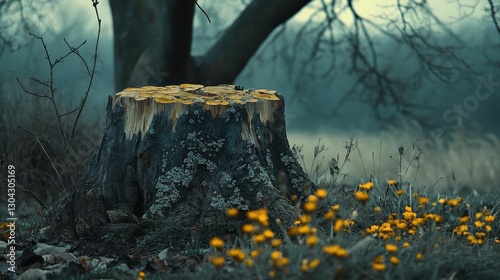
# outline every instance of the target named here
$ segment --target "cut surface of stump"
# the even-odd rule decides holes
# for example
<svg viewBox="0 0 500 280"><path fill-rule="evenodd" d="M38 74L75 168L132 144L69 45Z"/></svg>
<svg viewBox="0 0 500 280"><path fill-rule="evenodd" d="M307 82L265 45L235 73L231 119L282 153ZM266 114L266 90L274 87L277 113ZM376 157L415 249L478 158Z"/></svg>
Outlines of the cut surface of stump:
<svg viewBox="0 0 500 280"><path fill-rule="evenodd" d="M156 87L128 88L114 96L108 103L106 123L103 138L84 175L71 207L83 223L76 225L79 231L89 225L101 225L110 222L105 212L117 211L140 218L171 218L185 226L195 228L224 218L225 210L232 207L245 210L267 207L272 222L279 217L284 223L290 223L299 215L290 198L293 194L302 197L309 194L310 188L314 188L291 151L286 135L283 97L273 90L261 89L244 90L232 85L210 86L183 84L174 86Z"/></svg>

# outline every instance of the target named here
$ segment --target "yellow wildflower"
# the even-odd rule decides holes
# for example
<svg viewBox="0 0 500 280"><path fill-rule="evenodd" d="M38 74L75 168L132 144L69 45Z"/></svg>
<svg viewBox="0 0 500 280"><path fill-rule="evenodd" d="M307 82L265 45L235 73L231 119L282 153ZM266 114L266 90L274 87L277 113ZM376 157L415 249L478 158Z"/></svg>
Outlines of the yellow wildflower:
<svg viewBox="0 0 500 280"><path fill-rule="evenodd" d="M316 202L318 201L318 197L315 195L309 195L307 201L312 202Z"/></svg>
<svg viewBox="0 0 500 280"><path fill-rule="evenodd" d="M416 257L417 261L421 261L423 257L422 252L421 254L420 252L416 254Z"/></svg>
<svg viewBox="0 0 500 280"><path fill-rule="evenodd" d="M403 214L404 219L408 221L409 221L416 218L416 214L415 212L405 211Z"/></svg>
<svg viewBox="0 0 500 280"><path fill-rule="evenodd" d="M372 225L371 227L366 229L366 233L369 234L376 234L379 228L379 226L377 225Z"/></svg>
<svg viewBox="0 0 500 280"><path fill-rule="evenodd" d="M429 202L429 198L421 196L419 197L418 198L418 202L420 205L424 205L428 203Z"/></svg>
<svg viewBox="0 0 500 280"><path fill-rule="evenodd" d="M484 232L476 232L475 234L476 238L484 238L486 237L486 233Z"/></svg>
<svg viewBox="0 0 500 280"><path fill-rule="evenodd" d="M309 263L308 265L310 269L313 269L319 266L320 262L321 262L319 258L316 258L310 262Z"/></svg>
<svg viewBox="0 0 500 280"><path fill-rule="evenodd" d="M309 262L309 260L307 259L302 259L301 265L300 270L305 273L312 269L316 268L320 263L320 259L317 258Z"/></svg>
<svg viewBox="0 0 500 280"><path fill-rule="evenodd" d="M484 216L484 221L488 223L492 223L495 219L495 216L491 215L486 215L488 216Z"/></svg>
<svg viewBox="0 0 500 280"><path fill-rule="evenodd" d="M454 228L453 232L458 235L466 235L468 234L467 230L468 232L468 226L465 224L461 224L463 225L458 226L455 228Z"/></svg>
<svg viewBox="0 0 500 280"><path fill-rule="evenodd" d="M412 225L416 227L420 225L424 222L424 219L422 218L417 218L413 219L411 223L412 223Z"/></svg>
<svg viewBox="0 0 500 280"><path fill-rule="evenodd" d="M410 246L410 243L408 242L404 242L403 247L406 248Z"/></svg>
<svg viewBox="0 0 500 280"><path fill-rule="evenodd" d="M273 262L278 260L278 259L282 258L282 252L280 251L274 251L270 254L270 258Z"/></svg>
<svg viewBox="0 0 500 280"><path fill-rule="evenodd" d="M382 208L381 210L381 207L377 206L375 207L374 207L373 211L374 213L378 213L381 212Z"/></svg>
<svg viewBox="0 0 500 280"><path fill-rule="evenodd" d="M280 239L275 239L271 240L271 247L275 248L280 246L282 244L282 240Z"/></svg>
<svg viewBox="0 0 500 280"><path fill-rule="evenodd" d="M224 245L224 241L222 239L218 237L215 237L210 240L210 245L215 248L217 249L221 249Z"/></svg>
<svg viewBox="0 0 500 280"><path fill-rule="evenodd" d="M317 244L318 243L318 239L315 235L311 235L306 238L306 244L311 247Z"/></svg>
<svg viewBox="0 0 500 280"><path fill-rule="evenodd" d="M323 247L323 251L325 254L335 256L339 258L347 257L349 254L347 250L338 245L328 245Z"/></svg>
<svg viewBox="0 0 500 280"><path fill-rule="evenodd" d="M254 225L250 224L244 224L242 227L242 231L247 234L250 234L254 232L255 230L255 229Z"/></svg>
<svg viewBox="0 0 500 280"><path fill-rule="evenodd" d="M310 233L311 229L308 225L301 225L303 226L299 226L297 232L302 235L306 235Z"/></svg>
<svg viewBox="0 0 500 280"><path fill-rule="evenodd" d="M386 251L390 252L388 253L393 253L397 251L398 249L399 248L395 245L391 244L386 244L385 247Z"/></svg>
<svg viewBox="0 0 500 280"><path fill-rule="evenodd" d="M336 211L338 211L340 209L340 205L338 204L334 204L336 205L331 206L331 210Z"/></svg>
<svg viewBox="0 0 500 280"><path fill-rule="evenodd" d="M400 259L399 258L395 256L391 256L389 260L393 265L398 265L400 263Z"/></svg>
<svg viewBox="0 0 500 280"><path fill-rule="evenodd" d="M474 223L477 228L481 228L483 227L485 223L482 221L478 220L477 219Z"/></svg>
<svg viewBox="0 0 500 280"><path fill-rule="evenodd" d="M281 258L277 260L278 261L273 262L273 266L274 266L280 269L286 267L289 263L289 259L284 257Z"/></svg>
<svg viewBox="0 0 500 280"><path fill-rule="evenodd" d="M257 258L258 256L261 252L261 250L254 250L250 252L250 256L253 258Z"/></svg>
<svg viewBox="0 0 500 280"><path fill-rule="evenodd" d="M387 181L387 184L390 186L395 186L396 185L396 181L392 179L391 179Z"/></svg>
<svg viewBox="0 0 500 280"><path fill-rule="evenodd" d="M308 201L304 203L302 207L303 207L304 211L308 212L312 212L316 210L317 209L317 205L316 201Z"/></svg>
<svg viewBox="0 0 500 280"><path fill-rule="evenodd" d="M227 255L231 257L238 262L242 262L246 257L243 251L239 248L233 248L235 249L230 249L227 251Z"/></svg>
<svg viewBox="0 0 500 280"><path fill-rule="evenodd" d="M299 235L298 228L299 227L294 226L292 227L291 227L287 229L287 233L289 237L295 237L298 233Z"/></svg>
<svg viewBox="0 0 500 280"><path fill-rule="evenodd" d="M309 223L312 219L310 215L306 214L302 214L304 215L301 215L300 219L300 223L305 224Z"/></svg>
<svg viewBox="0 0 500 280"><path fill-rule="evenodd" d="M464 224L468 222L469 220L469 216L461 216L463 217L459 217L458 219L461 224Z"/></svg>
<svg viewBox="0 0 500 280"><path fill-rule="evenodd" d="M264 237L268 240L270 240L274 238L274 232L272 230L268 229L266 229L263 233Z"/></svg>
<svg viewBox="0 0 500 280"><path fill-rule="evenodd" d="M384 258L383 256L379 256L375 258L375 259L372 263L372 268L377 271L382 271L386 269L386 265L382 262L384 262Z"/></svg>
<svg viewBox="0 0 500 280"><path fill-rule="evenodd" d="M225 261L224 257L220 256L214 256L216 257L212 257L211 256L210 261L215 267L220 269L223 265L225 262Z"/></svg>
<svg viewBox="0 0 500 280"><path fill-rule="evenodd" d="M343 220L341 219L337 219L334 224L334 228L333 226L334 231L338 233L338 232L342 231L342 230L344 226Z"/></svg>
<svg viewBox="0 0 500 280"><path fill-rule="evenodd" d="M447 204L451 206L452 207L454 207L458 205L459 203L457 199L448 199Z"/></svg>
<svg viewBox="0 0 500 280"><path fill-rule="evenodd" d="M364 184L359 184L359 189L370 191L373 187L373 182L368 182Z"/></svg>
<svg viewBox="0 0 500 280"><path fill-rule="evenodd" d="M239 212L238 209L233 207L234 208L230 208L226 210L226 215L231 218L237 217Z"/></svg>
<svg viewBox="0 0 500 280"><path fill-rule="evenodd" d="M370 197L369 193L361 191L357 191L356 193L355 191L355 197L358 201L362 202L366 202L369 198Z"/></svg>
<svg viewBox="0 0 500 280"><path fill-rule="evenodd" d="M252 238L253 242L258 245L259 244L264 243L266 241L266 237L262 234L257 234L259 235L254 235Z"/></svg>
<svg viewBox="0 0 500 280"><path fill-rule="evenodd" d="M318 189L316 192L316 196L321 199L324 199L327 195L328 194L327 190L323 189Z"/></svg>
<svg viewBox="0 0 500 280"><path fill-rule="evenodd" d="M335 213L333 211L329 211L324 214L324 219L327 220L333 220L335 217Z"/></svg>
<svg viewBox="0 0 500 280"><path fill-rule="evenodd" d="M407 228L407 225L405 221L403 220L399 220L401 221L398 221L396 225L398 229L399 229L403 230Z"/></svg>

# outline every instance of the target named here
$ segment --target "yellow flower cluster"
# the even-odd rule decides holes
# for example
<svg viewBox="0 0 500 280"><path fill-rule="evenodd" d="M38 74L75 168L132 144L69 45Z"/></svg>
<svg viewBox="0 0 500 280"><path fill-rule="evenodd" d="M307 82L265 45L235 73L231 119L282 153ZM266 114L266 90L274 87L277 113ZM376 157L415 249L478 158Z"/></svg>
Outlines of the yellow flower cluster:
<svg viewBox="0 0 500 280"><path fill-rule="evenodd" d="M381 255L377 257L376 257L372 263L372 268L377 271L382 271L386 269L386 266L384 262L384 257L385 256Z"/></svg>
<svg viewBox="0 0 500 280"><path fill-rule="evenodd" d="M336 256L334 257L340 258L344 258L349 256L349 252L345 249L343 248L339 245L328 245L323 247L323 253L325 253L327 255Z"/></svg>
<svg viewBox="0 0 500 280"><path fill-rule="evenodd" d="M368 200L370 196L369 192L372 190L373 186L373 182L367 182L363 184L359 184L358 189L355 193L354 195L357 200L362 203L364 203Z"/></svg>
<svg viewBox="0 0 500 280"><path fill-rule="evenodd" d="M419 216L416 212L414 212L411 206L405 206L405 212L402 213L402 219L398 219L395 214L389 215L387 220L379 225L373 225L366 229L365 233L373 236L377 236L384 240L394 237L396 241L401 239L401 235L405 232L411 235L415 235L417 233L419 226L425 226L427 221L433 221L436 223L440 223L444 221L443 217L437 214L431 213L429 214L423 213Z"/></svg>
<svg viewBox="0 0 500 280"><path fill-rule="evenodd" d="M468 228L461 232L463 236L467 235L467 239L470 245L481 245L485 243L487 239L487 235L491 232L492 228L492 224L495 220L495 216L490 214L489 210L485 208L480 212L475 213L474 230L474 234L467 231ZM463 226L467 227L467 225L462 224L458 227Z"/></svg>
<svg viewBox="0 0 500 280"><path fill-rule="evenodd" d="M461 197L459 197L455 199L449 199L441 198L438 200L439 204L444 205L448 205L452 208L453 208L459 205L463 200Z"/></svg>
<svg viewBox="0 0 500 280"><path fill-rule="evenodd" d="M325 199L328 193L327 190L323 189L318 189L314 195L309 195L306 202L302 205L303 210L307 213L311 213L317 210L319 200Z"/></svg>
<svg viewBox="0 0 500 280"><path fill-rule="evenodd" d="M136 280L143 280L145 278L146 274L144 271L139 271L138 274L138 278L137 276Z"/></svg>
<svg viewBox="0 0 500 280"><path fill-rule="evenodd" d="M308 196L302 204L302 214L287 231L288 236L287 240L309 247L308 252L322 251L324 256L304 255L298 260L290 260L286 255L287 251L280 250L283 240L275 237L275 233L269 228L269 219L267 209L259 209L246 212L247 222L242 225L241 230L250 245L248 249L236 248L224 249L225 243L221 238L215 237L210 240L210 245L215 251L215 255L208 258L209 262L219 269L223 268L227 263L252 267L257 260L265 261L269 265L268 278L286 278L291 272L290 264L300 261L300 271L308 277L307 273L314 271L325 262L331 261L332 256L337 263L350 256L350 251L340 245L333 237L342 240L344 232L349 234L354 223L352 214L349 219L339 213L340 205L336 204L327 209L323 216L322 224L325 220L332 231L329 240L321 240L318 234L317 224L318 210L321 204L328 195L326 189L319 189L313 194ZM397 213L389 214L387 218L366 228L362 234L377 237L384 243L385 253L376 257L371 263L371 268L376 271L385 271L388 266L396 266L400 264L400 257L412 251L412 257L419 262L425 259L421 252L402 249L410 247L412 236L430 229L439 231L445 219L440 214L448 210L452 213L461 211L462 198L443 198L432 202L430 198L414 192L412 205L405 206L403 211ZM486 208L474 214L469 210L468 214L459 217L454 221L447 221L443 227L449 229L449 223L458 222L457 227L452 226L454 235L465 237L470 245L482 245L491 237L494 243L500 244L500 239L489 236L494 231L493 226L496 218ZM354 195L355 199L364 205L369 199L374 186L371 181L360 185ZM235 218L243 216L237 208L226 209L227 218ZM381 206L377 206L373 208L374 217L380 220ZM388 186L395 186L399 185L393 180L388 180ZM437 243L432 247L436 249L441 246ZM342 270L342 265L338 265L337 270Z"/></svg>
<svg viewBox="0 0 500 280"><path fill-rule="evenodd" d="M321 262L319 258L316 258L311 261L310 261L307 259L302 259L301 266L300 268L303 273L305 273L309 272L315 268L318 267Z"/></svg>
<svg viewBox="0 0 500 280"><path fill-rule="evenodd" d="M397 189L398 183L393 179L391 179L387 181L387 186L390 187L394 187L394 193L398 196L399 196L403 195L405 191L402 189Z"/></svg>

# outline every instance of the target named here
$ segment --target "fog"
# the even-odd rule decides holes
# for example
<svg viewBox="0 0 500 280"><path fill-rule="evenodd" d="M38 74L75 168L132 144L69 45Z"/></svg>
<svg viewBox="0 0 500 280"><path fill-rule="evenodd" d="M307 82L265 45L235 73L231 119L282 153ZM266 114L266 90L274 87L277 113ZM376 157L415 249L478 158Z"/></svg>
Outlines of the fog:
<svg viewBox="0 0 500 280"><path fill-rule="evenodd" d="M372 173L380 182L398 177L399 165L389 157L399 158L398 149L401 145L409 151L403 160L405 181L413 183L418 187L441 189L469 186L479 190L499 189L500 165L498 157L500 153L500 110L500 68L500 37L491 22L485 19L485 12L479 6L473 15L466 20L449 25L460 37L465 46L456 52L478 72L465 79L454 70L458 65L446 65L453 83L444 84L429 76L413 76L418 61L408 59L408 50L380 37L377 48L385 51L380 56L381 64L393 75L397 75L406 84L416 101L427 101L432 113L426 117L431 125L424 126L399 114L389 105L381 109L383 120L375 118L375 109L368 104L350 99L339 107L336 115L328 115L356 80L343 66L351 61L341 47L336 48L337 66L330 77L301 77L289 72L290 60L275 55L282 45L291 44L297 32L307 19L313 9L307 7L287 24L286 35L273 42L268 40L234 82L247 88L268 88L276 90L285 96L288 134L290 145L303 145L307 164L312 160L313 148L320 139L328 149L324 154L326 163L337 154L344 155L343 143L352 137L357 140L360 153L354 152L344 171L350 181L366 180ZM63 37L74 46L88 40L82 51L86 57L90 57L95 43L97 25L91 1L60 1L50 18L50 26L41 29L49 50L56 58L67 51ZM2 102L15 102L21 93L14 76L27 80L31 76L47 77L48 69L43 48L39 41L26 39L18 51L5 50L0 59ZM102 30L99 50L98 73L84 117L88 120L93 117L104 119L107 96L115 93L113 81L113 48L112 19L107 1L102 1L98 7L102 21ZM201 55L218 37L243 8L240 4L211 4L206 1L199 1L211 18L212 23L208 24L204 15L198 10L195 19L193 54ZM70 104L84 92L85 77L81 63L76 58L69 58L57 69L55 78L60 92L73 94L64 101ZM432 1L438 17L448 20L462 16L453 7L452 3L444 4L440 1ZM377 13L378 7L358 3L361 14ZM423 153L417 166L412 148L413 142L419 146ZM307 51L292 54L298 60L307 58ZM451 40L448 34L438 34L441 41ZM457 117L457 106L464 108L461 117ZM384 9L384 13L393 13L392 9ZM303 40L309 40L311 35L304 35ZM491 60L496 61L496 66L491 64Z"/></svg>

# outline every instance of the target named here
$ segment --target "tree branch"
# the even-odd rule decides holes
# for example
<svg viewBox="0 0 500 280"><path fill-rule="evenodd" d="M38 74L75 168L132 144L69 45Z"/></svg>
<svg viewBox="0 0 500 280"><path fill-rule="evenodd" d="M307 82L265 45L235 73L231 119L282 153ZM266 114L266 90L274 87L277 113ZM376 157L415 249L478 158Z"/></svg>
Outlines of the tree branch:
<svg viewBox="0 0 500 280"><path fill-rule="evenodd" d="M496 13L497 11L495 6L494 5L492 0L488 0L488 1L490 8L490 14L493 22L495 26L497 31L499 34L500 36L500 26L498 21L496 17Z"/></svg>
<svg viewBox="0 0 500 280"><path fill-rule="evenodd" d="M224 34L204 56L199 66L199 71L196 80L201 81L206 84L219 84L232 82L242 70L250 59L255 53L259 47L276 27L286 21L311 1L305 0L276 0L272 1L264 0L253 0L247 7L227 30Z"/></svg>

